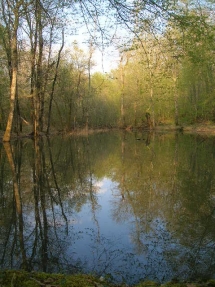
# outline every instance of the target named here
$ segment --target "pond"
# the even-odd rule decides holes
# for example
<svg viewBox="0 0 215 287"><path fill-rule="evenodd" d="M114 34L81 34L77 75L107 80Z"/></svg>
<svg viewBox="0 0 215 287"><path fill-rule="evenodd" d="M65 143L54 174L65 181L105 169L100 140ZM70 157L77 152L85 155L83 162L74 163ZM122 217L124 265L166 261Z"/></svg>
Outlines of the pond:
<svg viewBox="0 0 215 287"><path fill-rule="evenodd" d="M0 268L38 270L46 272L61 272L65 273L86 272L108 277L115 282L125 282L132 284L140 280L147 279L164 282L174 279L214 278L215 274L215 137L210 137L177 133L140 134L117 132L109 132L84 136L59 136L34 140L24 139L0 146Z"/></svg>

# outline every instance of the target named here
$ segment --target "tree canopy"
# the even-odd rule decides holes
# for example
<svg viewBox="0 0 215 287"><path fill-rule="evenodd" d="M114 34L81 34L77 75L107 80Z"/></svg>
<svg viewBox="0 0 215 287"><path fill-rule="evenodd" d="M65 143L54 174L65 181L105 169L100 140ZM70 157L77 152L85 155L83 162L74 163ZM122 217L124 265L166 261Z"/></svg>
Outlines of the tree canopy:
<svg viewBox="0 0 215 287"><path fill-rule="evenodd" d="M143 1L101 0L75 1L23 0L17 1L1 0L0 29L0 86L0 128L4 133L3 141L10 141L11 133L27 133L37 136L43 133L49 134L51 130L66 130L112 127L131 128L153 128L158 125L169 123L177 125L192 124L198 122L213 122L215 118L214 85L214 31L215 27L213 18L215 5L214 1L199 1L179 0L159 1L147 0ZM100 49L103 53L105 48L111 45L118 49L120 58L117 68L107 73L93 73L95 49ZM69 35L83 33L83 26L87 35L82 37L87 40L88 51L84 51L76 44L65 45Z"/></svg>

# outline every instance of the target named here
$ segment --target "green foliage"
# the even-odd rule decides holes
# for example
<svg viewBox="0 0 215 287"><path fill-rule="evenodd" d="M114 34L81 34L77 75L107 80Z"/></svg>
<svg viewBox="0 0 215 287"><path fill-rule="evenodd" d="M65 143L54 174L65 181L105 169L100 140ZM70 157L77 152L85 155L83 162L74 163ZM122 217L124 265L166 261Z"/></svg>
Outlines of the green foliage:
<svg viewBox="0 0 215 287"><path fill-rule="evenodd" d="M51 274L39 272L33 272L29 273L21 270L19 271L12 270L8 271L0 271L0 282L1 286L8 287L37 287L44 286L73 287L92 287L96 286L107 287L124 287L129 285L123 284L114 284L110 283L104 279L100 279L92 275L79 274L71 275L55 274ZM156 287L160 286L167 287L202 287L207 286L211 287L215 286L215 280L209 280L206 282L193 283L173 282L169 282L162 285L156 282L150 281L145 281L132 286L134 287Z"/></svg>
<svg viewBox="0 0 215 287"><path fill-rule="evenodd" d="M107 128L116 127L143 128L150 124L146 118L146 113L150 115L152 126L169 123L187 124L215 120L215 109L214 94L215 86L214 75L215 59L214 55L215 45L215 28L213 18L214 5L211 1L201 2L197 7L193 1L159 1L155 8L153 3L135 1L130 13L135 14L135 21L129 24L134 26L135 35L130 37L132 40L120 49L122 60L116 69L107 74L92 73L94 46L87 52L83 52L75 41L62 55L59 66L55 66L58 59L52 45L60 41L56 35L62 27L58 20L63 20L63 7L68 5L67 1L44 2L44 8L50 9L49 14L53 22L53 31L43 12L41 14L43 26L21 26L28 23L30 18L34 16L35 24L40 19L32 13L34 4L23 1L19 17L20 23L18 37L25 34L26 40L18 48L19 64L17 105L15 109L16 116L14 120L14 125L18 125L21 116L23 120L23 132L28 132L32 130L35 100L35 94L40 86L39 99L41 107L39 108L42 132L46 129L51 113L51 129L68 131L86 128ZM1 59L0 72L0 129L4 129L6 124L6 117L9 106L8 96L10 63L6 59L9 54L9 43L6 36L5 29L1 24L0 29L0 55ZM34 50L32 45L34 41L32 29L40 27L43 36L42 59L40 65L35 62L38 57L37 48L33 57L32 54ZM161 16L162 8L169 13L158 33L157 27ZM145 15L144 12L147 7L153 7L156 11L155 15ZM121 1L115 1L112 6L125 12ZM57 20L54 13L56 7L59 11ZM57 74L57 79L53 90L53 79ZM41 82L35 82L40 78L36 75L38 71L41 76ZM77 14L80 10L75 5ZM54 93L51 101L52 88ZM82 5L79 0L75 3ZM35 43L38 49L39 43ZM20 43L24 40L19 38ZM37 71L38 66L42 69Z"/></svg>
<svg viewBox="0 0 215 287"><path fill-rule="evenodd" d="M114 284L110 283L104 279L100 279L92 275L79 274L71 275L55 274L51 274L39 272L31 272L31 273L20 270L20 271L11 270L9 271L0 271L0 282L1 286L8 287L37 287L44 286L73 287L92 287L96 286L107 287L124 287L129 285L122 284ZM210 280L203 283L189 283L171 282L163 284L162 285L158 283L151 281L145 281L133 286L134 287L156 287L160 286L167 287L200 287L207 286L211 287L215 286L215 280Z"/></svg>
<svg viewBox="0 0 215 287"><path fill-rule="evenodd" d="M12 271L0 271L0 282L2 286L7 287L12 287L10 286L19 287L31 287L48 286L71 287L93 287L98 284L99 279L89 275L74 275L68 276L61 274L57 274L39 273L33 272L29 273L24 271L16 271L10 270Z"/></svg>
<svg viewBox="0 0 215 287"><path fill-rule="evenodd" d="M146 281L144 282L143 282L137 285L137 287L155 287L159 286L159 283L154 282L150 281Z"/></svg>

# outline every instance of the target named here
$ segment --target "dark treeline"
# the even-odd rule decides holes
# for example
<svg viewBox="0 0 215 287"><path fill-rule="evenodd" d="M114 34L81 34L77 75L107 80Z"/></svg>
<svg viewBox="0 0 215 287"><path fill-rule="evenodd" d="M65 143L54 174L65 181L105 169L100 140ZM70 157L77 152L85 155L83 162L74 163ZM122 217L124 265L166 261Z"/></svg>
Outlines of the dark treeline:
<svg viewBox="0 0 215 287"><path fill-rule="evenodd" d="M9 141L11 132L40 134L42 132L48 133L52 130L69 131L77 129L116 127L124 128L129 127L147 127L153 129L156 125L167 124L183 125L199 122L213 122L215 118L214 99L214 51L215 47L214 34L214 1L200 1L196 4L191 1L160 1L158 5L151 1L135 1L125 5L120 1L98 1L98 6L93 5L93 1L39 1L13 1L1 0L0 51L0 128L4 133L3 141ZM93 34L92 26L96 31L100 28L101 38L104 39L104 30L100 25L99 18L105 15L105 8L109 10L117 25L124 24L130 32L128 42L119 48L121 58L116 69L108 73L93 73L93 57L96 45L99 41ZM87 24L90 20L92 24L90 33L92 37L89 41L89 52L84 52L74 43L69 50L65 48L65 27L74 28L67 17L71 9L73 18L75 14Z"/></svg>

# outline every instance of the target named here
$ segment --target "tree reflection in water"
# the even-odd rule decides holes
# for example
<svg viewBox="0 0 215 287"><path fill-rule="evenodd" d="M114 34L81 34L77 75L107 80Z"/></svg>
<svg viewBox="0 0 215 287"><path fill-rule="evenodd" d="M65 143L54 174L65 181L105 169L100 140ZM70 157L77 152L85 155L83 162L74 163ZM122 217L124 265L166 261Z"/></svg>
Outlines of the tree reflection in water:
<svg viewBox="0 0 215 287"><path fill-rule="evenodd" d="M40 270L48 272L65 272L70 273L80 271L97 273L101 275L109 274L114 280L125 281L132 283L141 279L151 279L163 282L172 278L211 277L215 276L215 233L214 229L215 193L214 138L204 139L198 136L176 134L140 135L112 133L113 134L97 134L86 137L44 138L28 139L1 146L0 177L0 206L1 210L0 221L0 268L23 268L29 270Z"/></svg>

